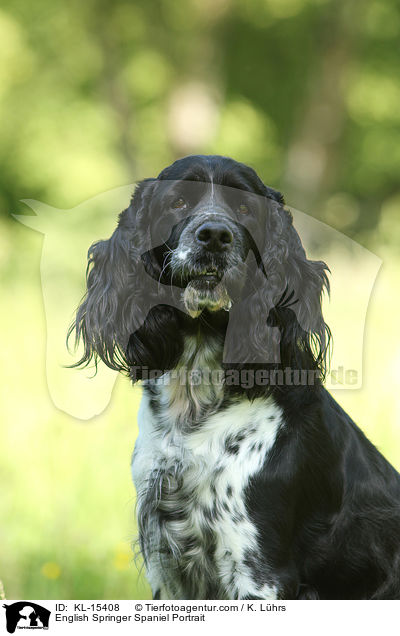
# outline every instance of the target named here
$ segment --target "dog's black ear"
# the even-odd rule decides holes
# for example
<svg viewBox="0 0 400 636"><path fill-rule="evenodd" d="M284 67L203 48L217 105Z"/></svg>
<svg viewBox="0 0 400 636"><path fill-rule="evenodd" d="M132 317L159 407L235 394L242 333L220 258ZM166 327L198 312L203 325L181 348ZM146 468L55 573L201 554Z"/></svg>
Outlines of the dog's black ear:
<svg viewBox="0 0 400 636"><path fill-rule="evenodd" d="M321 305L323 290L330 291L325 262L308 260L298 234L294 227L291 212L284 208L282 195L269 188L265 198L263 240L253 237L255 245L258 239L257 258L248 262L248 284L244 301L233 307L229 324L229 342L225 346L225 359L235 364L271 364L295 370L318 370L324 376L329 348L330 332L323 318Z"/></svg>
<svg viewBox="0 0 400 636"><path fill-rule="evenodd" d="M80 360L72 366L87 366L92 360L96 365L99 358L108 366L115 370L127 370L127 366L125 352L129 337L143 318L140 314L142 309L137 306L137 299L140 295L140 287L143 283L136 274L140 257L140 240L138 222L148 203L154 180L150 179L138 183L129 207L120 214L118 226L109 239L96 242L89 248L86 279L87 291L77 311L75 320L68 331L67 342L75 332L75 344L82 340L85 349Z"/></svg>
<svg viewBox="0 0 400 636"><path fill-rule="evenodd" d="M80 360L72 366L86 366L93 360L97 368L98 358L111 368L117 370L124 369L124 360L119 343L123 337L123 326L121 322L121 304L128 293L127 285L131 266L129 259L129 246L123 238L121 230L117 227L110 239L96 242L88 250L87 285L86 294L77 311L75 320L69 329L67 341L75 331L75 344L82 340L84 347L84 351Z"/></svg>
<svg viewBox="0 0 400 636"><path fill-rule="evenodd" d="M330 338L330 331L324 320L322 312L322 298L324 290L329 294L328 266L323 262L308 259L300 238L294 226L291 212L284 207L281 201L270 203L266 217L265 245L262 259L267 278L266 283L270 307L267 324L274 324L279 330L281 364L299 369L310 369L317 368L323 376L326 370Z"/></svg>

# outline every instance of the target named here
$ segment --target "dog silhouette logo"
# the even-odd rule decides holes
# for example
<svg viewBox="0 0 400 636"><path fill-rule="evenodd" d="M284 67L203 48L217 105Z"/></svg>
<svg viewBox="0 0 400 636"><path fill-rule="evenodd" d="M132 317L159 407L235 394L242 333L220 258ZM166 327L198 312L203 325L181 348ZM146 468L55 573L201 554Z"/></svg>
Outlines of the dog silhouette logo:
<svg viewBox="0 0 400 636"><path fill-rule="evenodd" d="M6 611L6 628L9 633L14 633L16 629L48 629L49 619L51 612L47 609L35 603L28 601L20 601L8 605L6 604L3 605Z"/></svg>
<svg viewBox="0 0 400 636"><path fill-rule="evenodd" d="M193 279L185 288L178 276L175 282L169 275L186 260L186 250L176 252L174 264L168 251L160 274L151 270L154 255L162 252L172 232L177 232L176 209L159 216L157 206L143 214L143 235L135 246L124 238L123 248L114 240L107 239L115 233L116 211L125 209L134 189L134 183L99 194L66 211L29 198L23 201L35 214L13 214L18 222L44 235L40 270L46 325L46 376L50 397L57 408L76 418L87 420L101 414L109 404L118 373L113 367L102 364L70 373L71 358L65 345L65 335L70 327L73 307L77 307L86 291L84 272L87 262L86 254L90 244L90 267L88 271L99 299L92 298L92 315L98 316L104 335L116 325L111 313L100 314L107 297L111 300L106 309L119 313L118 304L113 293L125 298L123 324L132 319L121 339L121 355L130 358L135 349L131 335L141 338L140 331L148 314L162 305L181 311L193 317L201 313L205 295ZM241 291L242 302L229 303L230 292L235 279L224 275L214 289L214 308L225 309L228 322L224 344L223 363L230 364L280 364L285 343L293 342L292 326L300 339L317 350L326 348L328 337L322 342L320 302L312 286L303 284L296 268L287 266L287 258L277 262L273 251L264 248L273 235L254 229L251 215L241 214L238 221L235 215L244 191L215 183L209 192L210 201L230 201L229 208L223 209L248 237L252 246L240 266L248 275L249 285ZM334 302L331 306L325 293L324 310L328 323L335 324L336 342L331 361L331 369L356 370L357 382L348 382L336 371L326 376L327 388L357 389L362 387L363 352L367 311L377 275L382 263L381 259L335 229L292 207L286 206L306 252L315 261L327 261L331 270L330 285ZM249 334L255 332L248 320L256 320L263 315L263 347L258 337L251 341ZM184 181L189 198L197 199L203 191L204 183ZM265 219L276 203L254 194L253 203L263 209ZM179 211L179 224L192 216L190 207ZM251 309L258 301L259 308L252 318ZM120 256L128 260L117 268ZM76 356L84 354L82 342ZM272 282L276 285L276 294L271 294ZM276 275L273 281L270 272L276 268ZM282 231L278 222L273 231ZM135 301L135 312L128 313ZM178 190L182 184L179 180L175 184ZM128 289L133 291L128 303ZM107 342L113 343L112 332ZM136 286L133 282L133 261ZM310 344L310 332L315 336ZM95 268L94 255L99 262ZM120 278L127 275L127 283Z"/></svg>

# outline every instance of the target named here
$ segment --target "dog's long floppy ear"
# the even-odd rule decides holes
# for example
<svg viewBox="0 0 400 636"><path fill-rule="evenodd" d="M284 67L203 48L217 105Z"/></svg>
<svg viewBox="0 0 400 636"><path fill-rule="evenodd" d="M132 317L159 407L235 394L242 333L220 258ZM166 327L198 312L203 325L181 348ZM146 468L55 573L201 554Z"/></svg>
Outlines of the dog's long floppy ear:
<svg viewBox="0 0 400 636"><path fill-rule="evenodd" d="M293 225L292 215L284 206L284 200L279 192L265 187L263 239L257 242L257 262L247 262L249 277L247 287L250 291L245 300L231 309L229 324L229 338L225 340L224 360L235 365L256 363L291 368L295 370L317 370L324 376L330 336L330 332L323 318L321 306L322 294L325 289L330 292L325 263L308 259L298 234Z"/></svg>
<svg viewBox="0 0 400 636"><path fill-rule="evenodd" d="M285 208L282 195L274 191L271 197L270 189L266 188L268 203L267 207L265 241L262 259L266 274L266 287L270 309L267 318L267 325L278 329L281 364L297 369L318 369L323 377L326 370L330 339L330 331L324 320L322 312L322 297L324 290L329 294L328 266L323 262L308 259L300 238L294 226L291 212Z"/></svg>
<svg viewBox="0 0 400 636"><path fill-rule="evenodd" d="M125 352L129 337L144 318L141 314L141 308L137 304L137 299L140 295L140 285L144 283L136 276L140 253L138 230L138 218L148 204L155 179L146 179L137 185L129 207L120 214L118 226L109 239L97 241L89 248L86 278L87 291L77 311L75 319L68 331L67 343L74 332L76 346L81 339L84 346L83 354L79 361L70 366L87 366L92 360L96 366L99 358L110 368L116 370L127 370Z"/></svg>

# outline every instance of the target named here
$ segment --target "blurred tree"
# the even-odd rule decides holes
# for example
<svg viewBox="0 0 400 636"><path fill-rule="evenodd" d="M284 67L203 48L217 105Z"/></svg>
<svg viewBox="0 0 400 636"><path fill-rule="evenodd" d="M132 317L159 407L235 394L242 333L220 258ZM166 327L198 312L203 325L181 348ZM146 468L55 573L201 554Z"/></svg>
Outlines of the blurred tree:
<svg viewBox="0 0 400 636"><path fill-rule="evenodd" d="M397 193L400 164L400 99L399 56L400 8L398 0L204 0L116 1L94 0L57 4L44 0L4 0L0 14L0 110L3 124L0 133L0 203L3 216L16 211L17 201L23 197L38 198L60 207L69 207L98 192L156 173L169 161L190 152L213 152L231 155L254 166L270 184L283 189L290 204L310 212L356 238L369 242L379 221L381 209Z"/></svg>

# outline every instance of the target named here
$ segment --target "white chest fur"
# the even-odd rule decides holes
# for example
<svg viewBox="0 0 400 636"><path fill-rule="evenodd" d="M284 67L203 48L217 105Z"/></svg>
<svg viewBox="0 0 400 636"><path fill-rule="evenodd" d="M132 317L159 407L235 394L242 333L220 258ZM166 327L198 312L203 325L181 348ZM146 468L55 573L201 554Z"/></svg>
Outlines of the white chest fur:
<svg viewBox="0 0 400 636"><path fill-rule="evenodd" d="M154 593L158 589L165 598L226 598L261 597L267 599L276 599L276 590L268 575L268 563L262 564L265 568L265 579L255 581L251 564L259 561L256 528L250 519L245 506L244 491L250 479L261 470L267 454L273 445L282 419L281 411L271 399L241 400L208 416L201 424L189 430L185 429L173 409L168 409L168 400L161 388L157 409L151 408L148 395L144 395L139 414L139 436L136 443L132 465L132 473L137 492L137 509L141 548L145 559L147 574Z"/></svg>

